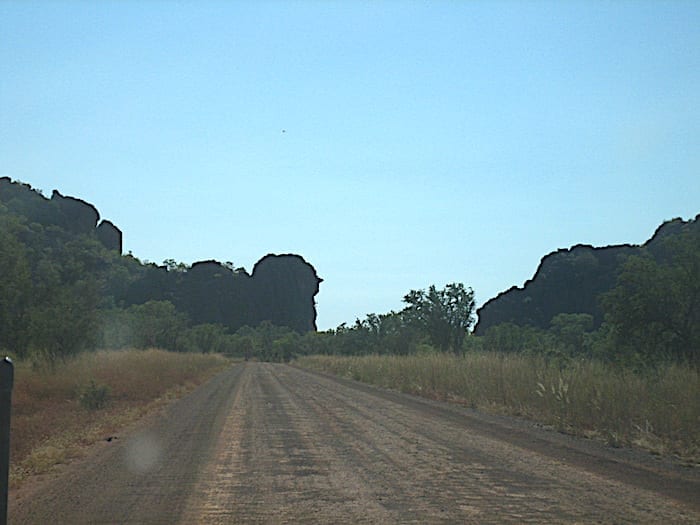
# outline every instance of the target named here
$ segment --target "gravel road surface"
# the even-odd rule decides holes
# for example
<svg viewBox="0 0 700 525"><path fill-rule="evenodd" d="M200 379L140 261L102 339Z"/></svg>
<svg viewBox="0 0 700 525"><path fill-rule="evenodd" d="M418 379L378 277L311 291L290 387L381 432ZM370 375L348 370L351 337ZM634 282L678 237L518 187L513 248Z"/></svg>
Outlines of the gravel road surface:
<svg viewBox="0 0 700 525"><path fill-rule="evenodd" d="M101 443L87 456L46 479L28 484L10 495L9 518L10 524L79 524L396 523L700 523L700 469L685 467L642 453L618 449L544 430L524 421L488 415L453 405L425 400L279 364L247 363L232 367L119 439Z"/></svg>

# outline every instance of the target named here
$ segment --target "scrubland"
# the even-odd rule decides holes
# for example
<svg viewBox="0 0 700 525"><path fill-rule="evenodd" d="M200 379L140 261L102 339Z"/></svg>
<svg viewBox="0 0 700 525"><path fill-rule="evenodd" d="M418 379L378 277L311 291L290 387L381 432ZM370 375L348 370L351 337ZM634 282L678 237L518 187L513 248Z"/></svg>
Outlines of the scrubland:
<svg viewBox="0 0 700 525"><path fill-rule="evenodd" d="M230 364L230 360L215 354L174 353L161 350L139 350L102 351L81 354L74 358L54 364L22 362L16 363L14 388L12 398L10 485L17 486L28 476L46 472L54 466L81 455L88 446L98 441L118 436L119 431L139 418L171 400L184 394Z"/></svg>
<svg viewBox="0 0 700 525"><path fill-rule="evenodd" d="M296 360L298 365L335 374L368 383L430 398L458 402L470 407L498 413L525 417L560 431L602 440L613 446L637 446L662 455L675 455L692 464L700 464L700 372L694 368L670 363L642 373L622 368L614 368L601 362L585 360L564 363L549 361L543 356L474 352L459 356L441 353L404 356L308 356Z"/></svg>

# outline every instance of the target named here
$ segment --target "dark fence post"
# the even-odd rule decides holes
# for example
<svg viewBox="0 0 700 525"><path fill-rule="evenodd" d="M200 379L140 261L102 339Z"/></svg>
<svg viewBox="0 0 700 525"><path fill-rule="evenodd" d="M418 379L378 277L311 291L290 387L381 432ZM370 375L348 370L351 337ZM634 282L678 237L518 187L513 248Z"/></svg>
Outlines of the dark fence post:
<svg viewBox="0 0 700 525"><path fill-rule="evenodd" d="M14 371L12 362L10 358L6 357L0 362L0 525L7 525L8 496L9 488L9 456L10 434L11 396L12 391Z"/></svg>

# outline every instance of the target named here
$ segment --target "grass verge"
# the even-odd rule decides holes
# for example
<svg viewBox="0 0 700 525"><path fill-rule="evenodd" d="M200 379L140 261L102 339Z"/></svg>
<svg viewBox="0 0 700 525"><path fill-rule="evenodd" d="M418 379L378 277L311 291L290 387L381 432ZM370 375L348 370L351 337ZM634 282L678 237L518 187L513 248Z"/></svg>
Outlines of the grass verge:
<svg viewBox="0 0 700 525"><path fill-rule="evenodd" d="M231 363L221 355L174 353L152 349L150 350L104 351L83 354L69 361L50 367L38 367L24 362L16 363L15 380L12 398L10 487L15 488L30 476L47 472L56 465L82 455L88 446L115 434L121 429L153 410L188 392Z"/></svg>
<svg viewBox="0 0 700 525"><path fill-rule="evenodd" d="M595 361L574 362L563 369L539 356L472 353L464 356L433 354L406 356L361 356L357 357L317 356L302 357L295 362L300 366L327 372L383 387L436 399L458 402L468 406L496 413L526 417L565 432L606 441L611 446L636 446L660 455L674 455L691 464L700 464L700 372L694 369L671 364L644 375L625 370L613 369Z"/></svg>

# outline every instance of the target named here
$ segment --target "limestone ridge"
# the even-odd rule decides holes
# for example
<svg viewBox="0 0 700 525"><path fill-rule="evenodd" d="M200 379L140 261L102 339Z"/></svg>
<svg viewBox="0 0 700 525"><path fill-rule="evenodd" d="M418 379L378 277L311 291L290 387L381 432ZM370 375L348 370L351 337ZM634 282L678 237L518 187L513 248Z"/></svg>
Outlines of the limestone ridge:
<svg viewBox="0 0 700 525"><path fill-rule="evenodd" d="M318 276L314 268L300 256L291 254L280 255L268 254L255 264L252 274L253 287L261 301L260 310L267 313L274 324L290 326L301 332L316 331L316 312L314 299L319 290L319 286L322 281Z"/></svg>
<svg viewBox="0 0 700 525"><path fill-rule="evenodd" d="M207 323L223 324L233 330L246 326L256 326L265 320L279 326L286 326L300 333L316 330L316 311L314 299L322 280L317 275L314 267L298 255L290 254L279 255L269 254L256 263L250 276L244 269L234 269L214 260L199 261L184 271L170 270L164 266L148 265L145 272L140 279L132 283L120 301L126 305L143 303L149 300L167 300L172 302L178 310L187 313L194 324Z"/></svg>
<svg viewBox="0 0 700 525"><path fill-rule="evenodd" d="M193 324L214 323L224 325L232 332L245 325L254 327L265 321L281 326L286 326L300 333L316 330L316 315L315 298L322 280L317 275L314 267L297 254L268 254L256 263L251 274L213 260L198 261L188 268L184 266L168 267L140 261L130 254L113 263L122 265L121 271L115 271L120 277L105 284L104 294L109 297L108 303L123 308L153 300L172 302L178 310L187 314ZM96 207L78 198L63 195L55 189L49 199L27 184L3 176L0 180L0 212L20 217L28 225L35 223L43 226L42 231L55 242L65 242L75 235L93 236L108 249L122 254L122 232L110 221L102 220Z"/></svg>
<svg viewBox="0 0 700 525"><path fill-rule="evenodd" d="M122 241L122 231L109 220L103 220L97 225L96 233L98 240L107 248L121 254L123 252Z"/></svg>
<svg viewBox="0 0 700 525"><path fill-rule="evenodd" d="M685 231L700 229L700 215L688 221L677 218L660 225L651 238L641 246L628 244L599 247L580 244L567 249L560 249L543 257L534 276L521 287L514 286L488 301L477 312L479 320L473 333L482 336L489 327L508 322L522 326L527 325L545 329L549 327L552 318L560 313L586 313L593 316L595 328L603 322L603 314L598 301L599 295L612 289L616 284L618 273L629 255L641 255L644 251L659 259L664 253L662 240Z"/></svg>
<svg viewBox="0 0 700 525"><path fill-rule="evenodd" d="M106 220L100 221L100 214L94 206L80 199L63 195L55 189L52 194L49 200L29 185L12 181L9 177L0 177L0 203L7 207L10 212L25 216L29 222L34 222L47 226L58 226L70 233L94 235L106 248L122 253L122 232L112 223Z"/></svg>

